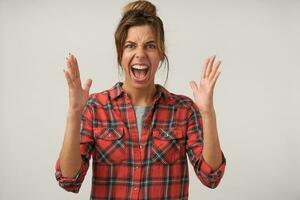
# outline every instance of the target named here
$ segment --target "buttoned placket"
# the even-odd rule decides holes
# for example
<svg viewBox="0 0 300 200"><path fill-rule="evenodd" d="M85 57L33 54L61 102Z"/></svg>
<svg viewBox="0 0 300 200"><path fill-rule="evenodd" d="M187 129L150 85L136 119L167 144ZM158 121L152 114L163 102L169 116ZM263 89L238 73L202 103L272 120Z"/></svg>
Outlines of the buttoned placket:
<svg viewBox="0 0 300 200"><path fill-rule="evenodd" d="M151 119L152 117L148 115L147 116L142 127L142 131L141 133L140 140L138 134L137 122L135 112L132 104L130 99L127 94L126 96L126 104L129 105L128 115L128 119L130 124L135 124L136 126L134 130L128 130L134 132L132 136L132 137L134 141L133 142L139 145L134 145L134 166L135 164L133 171L133 180L134 186L132 187L131 194L131 199L139 199L139 195L141 183L142 175L142 163L145 155L145 151L144 144L145 144L148 137L144 134L144 132L149 130L149 126L146 124L150 124L152 120ZM158 101L158 97L156 96L152 103L153 103L153 106L150 112L153 112L154 106L157 102Z"/></svg>
<svg viewBox="0 0 300 200"><path fill-rule="evenodd" d="M142 143L139 142L139 145L135 146L134 149L134 156L135 164L133 172L133 182L137 184L133 187L132 195L133 199L139 199L140 194L140 189L142 176L142 172L143 168L142 169L142 164L144 157L145 153L144 151L145 149L143 143L144 145L144 141L140 142ZM147 130L143 125L142 132L147 131ZM141 139L142 141L142 138Z"/></svg>
<svg viewBox="0 0 300 200"><path fill-rule="evenodd" d="M130 199L139 199L140 186L142 173L142 169L141 165L143 157L141 152L143 149L140 144L139 141L138 131L137 127L137 122L135 112L132 104L127 94L126 97L126 104L127 104L129 108L128 113L128 118L129 124L135 124L136 126L134 129L130 128L131 136L133 143L137 144L139 145L134 145L133 150L134 164L132 178L133 183L133 187L131 188L131 192Z"/></svg>

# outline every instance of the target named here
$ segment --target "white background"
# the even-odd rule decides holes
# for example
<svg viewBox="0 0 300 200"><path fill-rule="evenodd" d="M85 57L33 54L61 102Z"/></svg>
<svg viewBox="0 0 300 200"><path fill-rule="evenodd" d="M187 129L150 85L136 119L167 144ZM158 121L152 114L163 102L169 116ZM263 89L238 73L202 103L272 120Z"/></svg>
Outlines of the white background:
<svg viewBox="0 0 300 200"><path fill-rule="evenodd" d="M300 199L300 145L299 110L300 102L299 85L300 65L299 57L300 47L300 1L215 1L184 1L152 1L157 7L159 15L164 22L166 38L167 52L170 62L170 74L167 86L170 91L192 97L192 93L188 85L190 79L199 80L202 64L206 57L215 54L222 60L222 72L215 89L215 106L217 113L219 134L223 150L227 159L227 168L221 184L214 191L202 185L190 167L190 199L261 200L265 199L280 200L284 199L293 200ZM68 102L67 84L64 78L65 58L69 52L74 53L78 59L83 79L93 78L92 92L98 92L111 87L123 77L118 74L113 34L121 15L121 9L128 1L110 1L90 0L84 1L0 0L0 125L1 129L0 150L0 199L9 200L22 199L26 200L41 199L89 199L91 183L91 169L85 180L79 194L68 193L59 187L54 176L54 167L63 140ZM157 81L162 84L165 73L159 72Z"/></svg>

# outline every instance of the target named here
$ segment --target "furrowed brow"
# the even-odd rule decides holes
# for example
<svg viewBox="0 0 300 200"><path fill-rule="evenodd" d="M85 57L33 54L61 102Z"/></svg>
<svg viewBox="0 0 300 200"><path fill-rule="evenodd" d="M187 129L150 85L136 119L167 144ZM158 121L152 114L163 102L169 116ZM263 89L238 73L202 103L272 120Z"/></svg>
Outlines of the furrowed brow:
<svg viewBox="0 0 300 200"><path fill-rule="evenodd" d="M125 41L125 43L129 43L134 44L136 43L132 41Z"/></svg>
<svg viewBox="0 0 300 200"><path fill-rule="evenodd" d="M153 40L146 42L146 44L153 43L157 43Z"/></svg>

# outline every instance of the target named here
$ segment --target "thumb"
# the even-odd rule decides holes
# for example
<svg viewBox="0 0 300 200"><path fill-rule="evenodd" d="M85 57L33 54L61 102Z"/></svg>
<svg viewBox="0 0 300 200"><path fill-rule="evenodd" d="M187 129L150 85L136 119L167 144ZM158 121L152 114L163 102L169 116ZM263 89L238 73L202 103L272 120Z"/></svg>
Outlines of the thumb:
<svg viewBox="0 0 300 200"><path fill-rule="evenodd" d="M85 83L85 85L83 89L86 91L89 91L92 84L92 80L90 79L88 79Z"/></svg>
<svg viewBox="0 0 300 200"><path fill-rule="evenodd" d="M194 94L198 89L198 87L195 81L190 81L190 86Z"/></svg>
<svg viewBox="0 0 300 200"><path fill-rule="evenodd" d="M195 81L190 81L190 86L193 92L194 99L196 102L197 96L198 87Z"/></svg>

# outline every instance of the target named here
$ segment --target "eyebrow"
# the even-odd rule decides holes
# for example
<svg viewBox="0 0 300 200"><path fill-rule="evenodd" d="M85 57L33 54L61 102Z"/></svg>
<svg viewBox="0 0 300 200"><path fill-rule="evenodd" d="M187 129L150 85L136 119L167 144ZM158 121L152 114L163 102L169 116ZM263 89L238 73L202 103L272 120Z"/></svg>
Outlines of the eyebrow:
<svg viewBox="0 0 300 200"><path fill-rule="evenodd" d="M153 43L157 43L153 40L146 42L146 44Z"/></svg>
<svg viewBox="0 0 300 200"><path fill-rule="evenodd" d="M146 44L153 43L157 43L153 40L151 40L145 43ZM127 41L124 43L131 43L135 44L135 42L131 41Z"/></svg>

